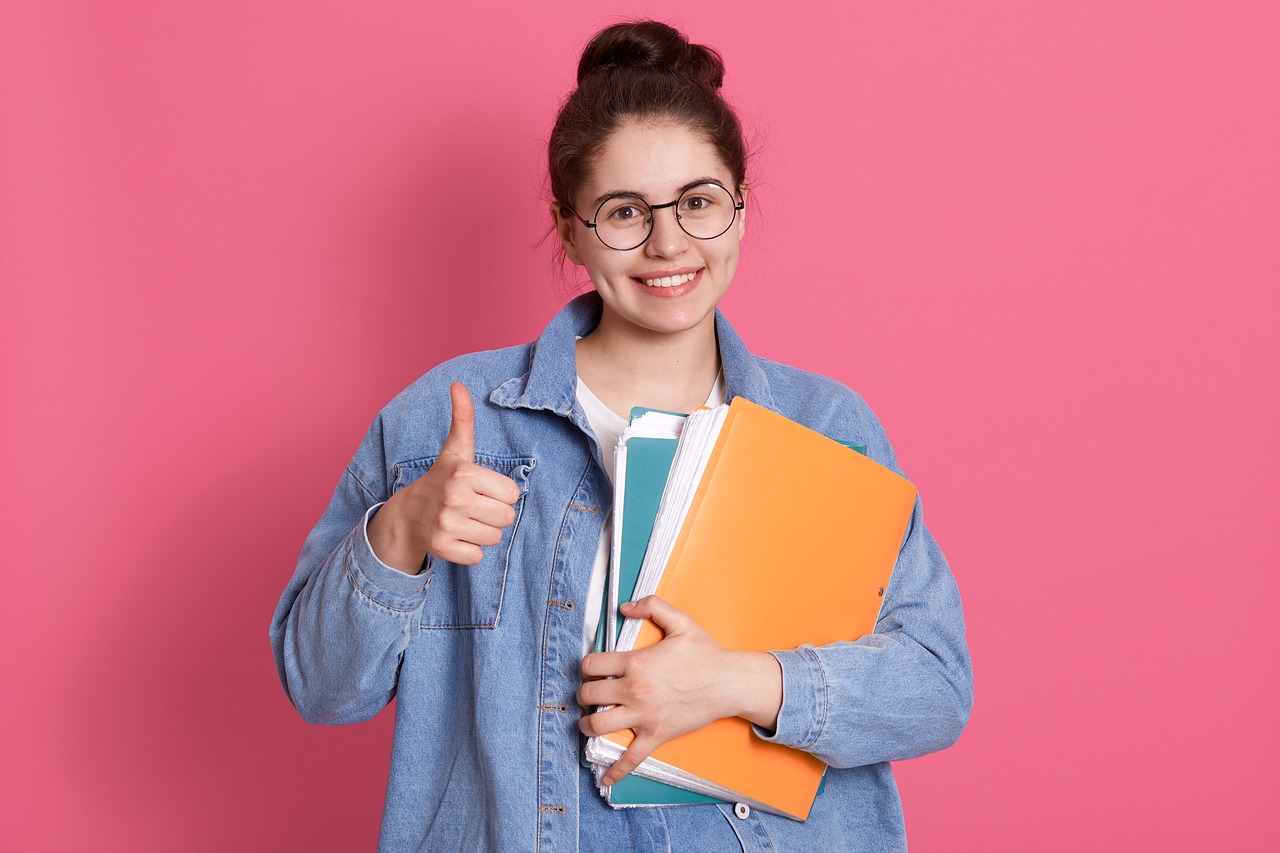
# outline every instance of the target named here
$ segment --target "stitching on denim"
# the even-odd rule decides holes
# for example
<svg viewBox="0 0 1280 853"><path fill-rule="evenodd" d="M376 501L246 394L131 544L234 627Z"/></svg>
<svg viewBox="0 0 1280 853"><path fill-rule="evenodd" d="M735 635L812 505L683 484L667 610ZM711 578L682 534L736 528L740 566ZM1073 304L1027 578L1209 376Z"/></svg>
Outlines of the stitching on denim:
<svg viewBox="0 0 1280 853"><path fill-rule="evenodd" d="M774 850L778 849L773 843L773 839L769 837L769 830L765 829L764 825L764 821L760 820L760 813L753 808L747 821L754 831L755 839L760 845L760 849L765 850Z"/></svg>
<svg viewBox="0 0 1280 853"><path fill-rule="evenodd" d="M599 508L582 505L575 503L570 503L569 508L592 514L597 514L601 511Z"/></svg>
<svg viewBox="0 0 1280 853"><path fill-rule="evenodd" d="M753 849L774 850L778 849L770 837L764 824L760 819L760 812L756 809L752 809L746 819L738 818L736 814L736 806L741 804L733 804L724 803L716 805L745 852L748 840L754 842Z"/></svg>
<svg viewBox="0 0 1280 853"><path fill-rule="evenodd" d="M563 704L541 704L536 707L542 710L546 710L561 713L568 713L568 706Z"/></svg>
<svg viewBox="0 0 1280 853"><path fill-rule="evenodd" d="M566 610L571 611L575 609L575 602L567 599L548 599L547 604Z"/></svg>
<svg viewBox="0 0 1280 853"><path fill-rule="evenodd" d="M829 702L828 685L825 671L820 657L815 649L809 648L808 652L812 657L821 678L821 707L817 725L808 743L811 746L815 744L825 729Z"/></svg>
<svg viewBox="0 0 1280 853"><path fill-rule="evenodd" d="M717 810L726 821L731 831L743 852L746 853L747 849L747 842L736 824L743 823L737 819L734 814L735 806L725 802L721 802L714 805Z"/></svg>
<svg viewBox="0 0 1280 853"><path fill-rule="evenodd" d="M360 595L362 599L377 609L393 615L412 613L418 609L418 605L414 604L403 608L388 604L375 597L361 584L351 560L344 559L344 573L350 581L353 587Z"/></svg>
<svg viewBox="0 0 1280 853"><path fill-rule="evenodd" d="M416 607L399 608L383 603L363 589L352 573L348 570L347 574L351 579L353 587L367 605L388 615L401 616L415 613Z"/></svg>
<svg viewBox="0 0 1280 853"><path fill-rule="evenodd" d="M361 489L373 503L377 503L381 500L376 493L365 484L355 470L353 464L348 464L346 471Z"/></svg>
<svg viewBox="0 0 1280 853"><path fill-rule="evenodd" d="M516 456L503 456L477 452L473 454L475 464L504 473L525 466L529 467L530 474L536 466L535 460L530 455ZM404 460L400 460L393 464L393 468L407 468L428 470L439 457L439 453L434 455L421 457Z"/></svg>
<svg viewBox="0 0 1280 853"><path fill-rule="evenodd" d="M773 850L777 849L769 835L766 828L755 810L752 810L751 819L757 831L758 836L762 838L764 849Z"/></svg>
<svg viewBox="0 0 1280 853"><path fill-rule="evenodd" d="M540 806L538 809L539 812L548 813L564 814L567 810L565 806L561 805L555 805L553 806Z"/></svg>
<svg viewBox="0 0 1280 853"><path fill-rule="evenodd" d="M569 513L566 508L554 545L548 576L548 599L553 597L552 593L554 589L560 550L569 520ZM539 699L546 701L546 673L547 647L552 611L548 609L544 618L541 663L539 674ZM537 730L538 734L537 747L537 770L538 782L537 795L540 800L543 792L543 750L544 734L543 715L538 715ZM535 850L541 852L543 831L539 824L535 841ZM575 495L580 490L590 471L590 461L579 480Z"/></svg>

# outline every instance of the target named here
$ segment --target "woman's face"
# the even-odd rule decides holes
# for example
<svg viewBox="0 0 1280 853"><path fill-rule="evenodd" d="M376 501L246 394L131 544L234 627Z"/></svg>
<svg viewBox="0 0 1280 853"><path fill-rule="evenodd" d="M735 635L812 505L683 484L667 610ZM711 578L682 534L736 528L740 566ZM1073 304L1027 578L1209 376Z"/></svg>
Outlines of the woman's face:
<svg viewBox="0 0 1280 853"><path fill-rule="evenodd" d="M674 206L653 211L653 226L649 237L640 247L621 252L604 245L592 231L567 212L562 213L553 205L558 231L570 261L585 267L604 303L609 323L623 323L630 331L668 335L714 328L714 307L727 290L736 271L745 212L739 210L732 226L724 234L709 240L694 239L677 224ZM636 194L652 205L662 205L675 200L687 186L712 180L736 193L732 177L713 146L701 136L678 124L633 121L619 127L605 142L588 181L571 201L578 213L591 222L603 198L623 193Z"/></svg>

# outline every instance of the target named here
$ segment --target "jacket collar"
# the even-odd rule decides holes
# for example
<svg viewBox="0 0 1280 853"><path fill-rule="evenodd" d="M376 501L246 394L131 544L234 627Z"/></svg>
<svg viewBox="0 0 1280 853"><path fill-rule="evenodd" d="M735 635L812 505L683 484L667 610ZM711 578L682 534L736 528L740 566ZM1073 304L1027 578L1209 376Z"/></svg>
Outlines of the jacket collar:
<svg viewBox="0 0 1280 853"><path fill-rule="evenodd" d="M577 337L586 335L598 325L603 303L594 289L571 300L550 322L532 346L532 355L528 372L503 383L489 396L492 403L505 408L524 408L549 411L585 423L581 410L575 412L577 375L574 342ZM721 312L716 310L716 330L726 388L726 400L742 396L770 409L775 409L765 373Z"/></svg>

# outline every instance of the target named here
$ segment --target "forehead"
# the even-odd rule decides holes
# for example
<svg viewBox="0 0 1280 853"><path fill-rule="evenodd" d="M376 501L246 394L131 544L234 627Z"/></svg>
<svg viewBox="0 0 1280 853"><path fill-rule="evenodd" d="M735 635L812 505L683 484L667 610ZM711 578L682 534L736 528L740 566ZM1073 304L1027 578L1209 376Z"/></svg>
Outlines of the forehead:
<svg viewBox="0 0 1280 853"><path fill-rule="evenodd" d="M716 148L702 135L682 125L664 122L631 121L622 125L606 139L598 153L581 196L593 201L618 192L633 192L654 200L665 200L693 181L714 179L728 186L732 179Z"/></svg>

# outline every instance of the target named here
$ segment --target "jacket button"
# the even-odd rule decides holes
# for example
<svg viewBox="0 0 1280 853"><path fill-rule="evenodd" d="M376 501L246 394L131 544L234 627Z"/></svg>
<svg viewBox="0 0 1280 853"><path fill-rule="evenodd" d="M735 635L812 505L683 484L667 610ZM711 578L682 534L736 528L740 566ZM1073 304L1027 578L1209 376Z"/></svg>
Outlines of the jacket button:
<svg viewBox="0 0 1280 853"><path fill-rule="evenodd" d="M750 814L750 807L744 803L739 803L735 805L734 810L735 816L740 819L744 819L748 818Z"/></svg>

